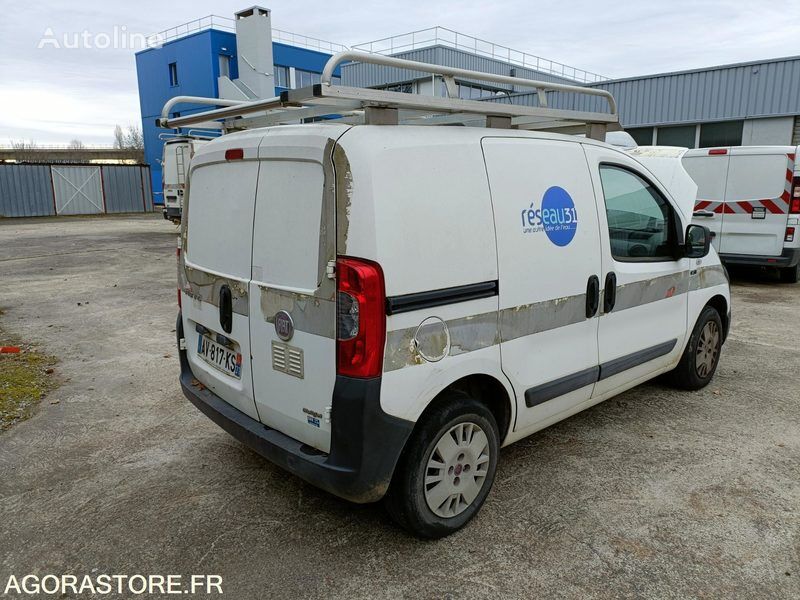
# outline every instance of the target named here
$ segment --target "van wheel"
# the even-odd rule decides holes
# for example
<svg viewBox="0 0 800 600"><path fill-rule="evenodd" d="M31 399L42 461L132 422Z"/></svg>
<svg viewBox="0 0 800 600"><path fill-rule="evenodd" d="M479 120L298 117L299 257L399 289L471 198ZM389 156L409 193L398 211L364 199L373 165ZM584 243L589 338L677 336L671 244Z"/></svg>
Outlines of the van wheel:
<svg viewBox="0 0 800 600"><path fill-rule="evenodd" d="M406 445L407 450L398 465L385 501L386 508L394 521L417 536L432 539L444 537L460 529L478 512L490 490L494 479L499 451L499 431L494 417L487 407L464 392L452 392L418 424Z"/></svg>
<svg viewBox="0 0 800 600"><path fill-rule="evenodd" d="M671 383L677 387L689 390L697 390L706 386L712 379L718 366L722 343L723 330L721 317L715 308L707 305L702 312L693 330L689 341L679 364L670 374Z"/></svg>
<svg viewBox="0 0 800 600"><path fill-rule="evenodd" d="M797 283L800 279L800 264L791 267L781 268L780 271L780 278L781 282L786 283Z"/></svg>

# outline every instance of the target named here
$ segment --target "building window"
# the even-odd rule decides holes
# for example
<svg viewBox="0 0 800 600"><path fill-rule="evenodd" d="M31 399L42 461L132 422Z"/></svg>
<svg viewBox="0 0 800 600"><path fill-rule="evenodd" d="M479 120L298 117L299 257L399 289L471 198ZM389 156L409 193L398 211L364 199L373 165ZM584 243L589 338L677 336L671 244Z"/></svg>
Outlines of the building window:
<svg viewBox="0 0 800 600"><path fill-rule="evenodd" d="M393 92L406 93L410 94L413 93L413 84L410 82L406 82L404 83L399 83L388 85L376 87L375 89Z"/></svg>
<svg viewBox="0 0 800 600"><path fill-rule="evenodd" d="M654 129L651 127L641 127L637 128L632 128L624 130L631 135L631 136L638 145L646 145L648 146L653 145L653 133Z"/></svg>
<svg viewBox="0 0 800 600"><path fill-rule="evenodd" d="M738 146L742 144L743 125L743 121L727 121L715 123L705 123L700 126L700 147L731 146Z"/></svg>
<svg viewBox="0 0 800 600"><path fill-rule="evenodd" d="M173 62L168 64L170 86L174 87L178 85L178 80L177 63Z"/></svg>
<svg viewBox="0 0 800 600"><path fill-rule="evenodd" d="M479 100L494 97L501 93L507 93L497 89L474 84L457 83L458 95L459 99ZM446 85L442 81L442 93L446 98L447 94Z"/></svg>
<svg viewBox="0 0 800 600"><path fill-rule="evenodd" d="M219 54L219 76L224 77L230 77L230 64L231 56L223 54Z"/></svg>
<svg viewBox="0 0 800 600"><path fill-rule="evenodd" d="M673 146L691 148L695 148L696 130L696 125L674 126L658 127L657 132L657 145L664 146Z"/></svg>
<svg viewBox="0 0 800 600"><path fill-rule="evenodd" d="M320 74L299 69L295 69L295 75L296 87L301 88L311 86L320 83L321 76Z"/></svg>
<svg viewBox="0 0 800 600"><path fill-rule="evenodd" d="M284 66L277 66L277 64L274 68L274 82L275 86L288 89L290 86L289 68Z"/></svg>

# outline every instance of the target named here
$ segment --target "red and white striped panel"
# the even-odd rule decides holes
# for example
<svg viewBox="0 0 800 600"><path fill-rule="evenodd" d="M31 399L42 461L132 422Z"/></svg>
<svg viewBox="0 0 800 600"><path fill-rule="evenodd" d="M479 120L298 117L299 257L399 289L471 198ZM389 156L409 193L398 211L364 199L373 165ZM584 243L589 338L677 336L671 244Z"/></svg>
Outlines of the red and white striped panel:
<svg viewBox="0 0 800 600"><path fill-rule="evenodd" d="M754 207L763 207L767 213L774 214L788 214L795 158L795 154L787 154L788 164L785 176L785 188L781 196L777 198L746 201L731 201L725 202L698 200L695 205L695 211L706 210L719 214L752 214Z"/></svg>

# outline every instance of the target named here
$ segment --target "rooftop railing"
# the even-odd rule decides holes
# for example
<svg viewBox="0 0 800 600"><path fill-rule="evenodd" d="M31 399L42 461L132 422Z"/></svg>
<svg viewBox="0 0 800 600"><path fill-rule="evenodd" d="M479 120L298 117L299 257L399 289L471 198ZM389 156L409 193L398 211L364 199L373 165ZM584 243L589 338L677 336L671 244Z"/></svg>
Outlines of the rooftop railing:
<svg viewBox="0 0 800 600"><path fill-rule="evenodd" d="M561 77L584 83L592 83L610 79L592 72L577 68L555 61L504 46L439 26L431 28L419 30L352 46L352 50L357 50L387 55L391 55L437 45L448 47Z"/></svg>
<svg viewBox="0 0 800 600"><path fill-rule="evenodd" d="M214 15L208 15L147 36L148 43L152 46L160 45L191 34L210 29L231 32L235 32L235 19ZM281 43L329 53L333 53L348 49L344 45L310 36L294 33L279 29L272 28L272 36L274 41Z"/></svg>

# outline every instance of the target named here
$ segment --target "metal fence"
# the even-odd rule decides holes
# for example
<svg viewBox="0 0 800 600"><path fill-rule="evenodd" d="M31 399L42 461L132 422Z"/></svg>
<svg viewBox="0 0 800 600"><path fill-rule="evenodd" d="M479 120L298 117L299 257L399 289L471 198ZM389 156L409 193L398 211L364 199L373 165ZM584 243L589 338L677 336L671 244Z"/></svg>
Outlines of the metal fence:
<svg viewBox="0 0 800 600"><path fill-rule="evenodd" d="M96 214L136 212L151 212L153 208L149 165L54 165L0 164L0 217L19 217Z"/></svg>

